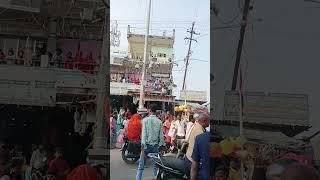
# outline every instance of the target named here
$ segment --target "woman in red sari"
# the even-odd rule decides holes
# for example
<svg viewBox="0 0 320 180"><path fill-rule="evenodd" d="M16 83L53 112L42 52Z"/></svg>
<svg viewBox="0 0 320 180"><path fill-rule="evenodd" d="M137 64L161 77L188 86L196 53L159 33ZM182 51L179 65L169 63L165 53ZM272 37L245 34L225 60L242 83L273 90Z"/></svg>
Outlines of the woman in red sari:
<svg viewBox="0 0 320 180"><path fill-rule="evenodd" d="M127 138L131 141L138 142L136 141L140 141L141 135L142 124L141 121L141 116L138 114L134 114L131 118L128 124L127 132L126 133Z"/></svg>

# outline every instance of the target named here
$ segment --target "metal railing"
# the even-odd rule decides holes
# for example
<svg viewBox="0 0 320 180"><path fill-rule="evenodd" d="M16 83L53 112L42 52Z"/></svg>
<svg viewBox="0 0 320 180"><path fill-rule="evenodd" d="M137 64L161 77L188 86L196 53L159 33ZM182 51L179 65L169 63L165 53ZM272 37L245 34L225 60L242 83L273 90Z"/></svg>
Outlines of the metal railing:
<svg viewBox="0 0 320 180"><path fill-rule="evenodd" d="M85 73L90 74L97 74L99 69L98 70L99 65L97 63L91 62L86 62L66 61L61 62L55 61L49 61L47 67L50 68L68 69L73 70L79 70ZM30 61L26 61L25 59L11 58L0 58L0 65L11 65L16 66L35 67L41 67L41 60L37 58L34 58Z"/></svg>

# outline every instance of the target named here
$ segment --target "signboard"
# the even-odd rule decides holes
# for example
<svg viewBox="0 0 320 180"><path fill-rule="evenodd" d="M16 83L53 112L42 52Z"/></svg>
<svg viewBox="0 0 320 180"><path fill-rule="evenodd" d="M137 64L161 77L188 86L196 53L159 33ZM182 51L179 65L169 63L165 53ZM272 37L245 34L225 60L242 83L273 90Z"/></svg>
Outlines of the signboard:
<svg viewBox="0 0 320 180"><path fill-rule="evenodd" d="M154 73L150 76L154 77L161 78L170 78L170 74L163 74Z"/></svg>
<svg viewBox="0 0 320 180"><path fill-rule="evenodd" d="M127 56L127 51L116 48L111 48L110 59L110 64L121 65L122 65Z"/></svg>
<svg viewBox="0 0 320 180"><path fill-rule="evenodd" d="M124 61L124 58L114 57L112 55L111 59L110 63L111 61L111 64L122 65Z"/></svg>
<svg viewBox="0 0 320 180"><path fill-rule="evenodd" d="M55 84L56 80L54 71L43 69L35 69L31 67L17 66L0 66L0 104L13 104L22 105L45 106L55 106L56 102L56 89ZM18 75L23 74L23 77Z"/></svg>
<svg viewBox="0 0 320 180"><path fill-rule="evenodd" d="M181 91L180 94L180 99L184 100L186 99L188 101L195 101L206 102L207 100L207 95L205 91L191 91L185 90L187 91Z"/></svg>
<svg viewBox="0 0 320 180"><path fill-rule="evenodd" d="M243 112L243 121L253 123L264 123L282 125L288 125L309 126L309 114L308 95L291 94L287 94L273 93L268 94L257 92L245 92L243 96L243 101L244 105ZM239 121L239 97L238 92L232 91L228 91L225 93L224 116L225 120L235 121Z"/></svg>
<svg viewBox="0 0 320 180"><path fill-rule="evenodd" d="M128 87L127 83L126 83L110 82L110 94L113 95L127 95L128 93Z"/></svg>

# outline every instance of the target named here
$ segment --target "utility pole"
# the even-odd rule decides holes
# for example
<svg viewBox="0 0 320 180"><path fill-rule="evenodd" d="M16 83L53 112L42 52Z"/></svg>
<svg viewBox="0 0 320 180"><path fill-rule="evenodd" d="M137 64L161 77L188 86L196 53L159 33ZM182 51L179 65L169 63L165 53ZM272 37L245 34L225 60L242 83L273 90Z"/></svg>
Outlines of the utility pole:
<svg viewBox="0 0 320 180"><path fill-rule="evenodd" d="M144 50L144 57L143 62L142 73L140 85L140 94L139 105L138 112L145 112L147 111L145 107L144 106L144 93L145 79L146 67L147 59L149 59L148 46L148 42L149 30L150 22L151 6L152 0L149 0L149 3L147 15L146 33L145 35Z"/></svg>
<svg viewBox="0 0 320 180"><path fill-rule="evenodd" d="M241 58L242 51L245 34L247 23L247 18L250 8L250 0L245 0L244 8L243 13L241 27L240 32L240 36L238 44L236 59L233 76L232 86L231 90L235 90L237 86L238 75Z"/></svg>
<svg viewBox="0 0 320 180"><path fill-rule="evenodd" d="M232 91L236 90L238 80L238 76L240 73L239 93L239 125L240 137L243 137L243 100L242 85L242 81L240 64L242 51L245 34L247 23L247 19L250 8L250 0L245 0L245 1L242 18L240 33L240 36L238 44L236 60L235 64L233 78L231 91L232 89ZM245 177L244 176L244 168L243 161L241 161L241 178ZM243 147L240 148L243 149Z"/></svg>
<svg viewBox="0 0 320 180"><path fill-rule="evenodd" d="M195 32L194 29L195 22L193 22L192 25L191 30L189 31L190 30L186 31L190 33L190 37L188 37L184 38L189 40L189 45L187 54L186 58L186 62L184 76L182 89L182 93L184 90L185 96L185 105L186 103L186 81L185 83L186 79L187 71L188 67L191 54L191 47L192 41L198 42L197 41L196 39L193 39L193 35L200 35L200 34Z"/></svg>

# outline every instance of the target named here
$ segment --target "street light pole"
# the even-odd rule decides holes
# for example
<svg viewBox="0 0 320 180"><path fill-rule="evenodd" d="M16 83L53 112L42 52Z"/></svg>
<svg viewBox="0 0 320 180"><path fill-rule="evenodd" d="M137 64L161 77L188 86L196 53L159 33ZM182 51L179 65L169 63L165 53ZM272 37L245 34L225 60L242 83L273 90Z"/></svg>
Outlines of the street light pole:
<svg viewBox="0 0 320 180"><path fill-rule="evenodd" d="M152 0L149 0L148 10L147 14L146 35L145 33L144 55L142 71L140 86L140 92L139 107L138 111L141 112L145 112L146 110L146 108L144 106L144 102L145 88L144 90L145 83L145 79L146 67L147 59L149 58L148 49L148 42L149 30L150 22L151 6Z"/></svg>

